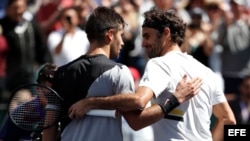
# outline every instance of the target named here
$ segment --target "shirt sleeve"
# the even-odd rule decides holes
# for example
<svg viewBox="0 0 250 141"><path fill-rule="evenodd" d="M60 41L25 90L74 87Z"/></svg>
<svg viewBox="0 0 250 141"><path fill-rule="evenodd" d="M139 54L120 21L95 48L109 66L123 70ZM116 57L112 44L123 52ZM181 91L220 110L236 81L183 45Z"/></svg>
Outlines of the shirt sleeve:
<svg viewBox="0 0 250 141"><path fill-rule="evenodd" d="M127 66L123 65L121 66L120 66L117 73L118 77L114 77L115 79L115 87L114 87L116 95L118 93L131 93L135 91L135 86L133 78L131 73Z"/></svg>
<svg viewBox="0 0 250 141"><path fill-rule="evenodd" d="M145 71L143 75L141 80L140 81L139 86L144 86L150 88L154 93L155 97L157 97L167 88L170 83L170 71L167 67L163 68L164 67L155 60L149 60L145 68Z"/></svg>
<svg viewBox="0 0 250 141"><path fill-rule="evenodd" d="M212 105L215 105L226 101L226 98L222 88L221 87L217 82L219 81L213 81L215 86L214 93L212 99ZM216 80L215 77L215 73L214 76L214 80Z"/></svg>

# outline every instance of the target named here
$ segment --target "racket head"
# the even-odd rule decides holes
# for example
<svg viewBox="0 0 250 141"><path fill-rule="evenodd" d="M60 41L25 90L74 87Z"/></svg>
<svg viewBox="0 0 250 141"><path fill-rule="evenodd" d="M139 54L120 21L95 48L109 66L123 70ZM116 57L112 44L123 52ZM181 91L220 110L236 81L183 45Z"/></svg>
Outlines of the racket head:
<svg viewBox="0 0 250 141"><path fill-rule="evenodd" d="M20 86L13 91L11 99L10 99L8 111L10 117L13 123L22 129L30 131L41 131L54 125L59 119L60 114L61 110L60 108L63 100L54 90L44 85L38 84L25 84Z"/></svg>

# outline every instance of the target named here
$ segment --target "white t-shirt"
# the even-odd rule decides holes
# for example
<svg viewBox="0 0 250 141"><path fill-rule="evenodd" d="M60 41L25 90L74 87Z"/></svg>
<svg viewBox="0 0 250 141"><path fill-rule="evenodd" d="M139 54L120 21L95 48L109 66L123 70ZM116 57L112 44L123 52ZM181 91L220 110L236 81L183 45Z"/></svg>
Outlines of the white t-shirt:
<svg viewBox="0 0 250 141"><path fill-rule="evenodd" d="M53 31L48 37L48 42L47 42L50 52L52 56L53 61L56 65L61 66L75 59L84 54L88 51L89 47L89 42L87 38L87 36L84 30L79 29L81 28L76 28L75 34L73 36L68 34L67 34L65 38L62 46L62 50L60 54L55 54L55 49L62 39L63 35L65 31L62 29L56 30L58 31Z"/></svg>
<svg viewBox="0 0 250 141"><path fill-rule="evenodd" d="M164 102L168 96L169 96L174 92L177 85L184 75L187 74L189 79L196 77L200 77L203 81L203 85L201 86L201 90L198 95L187 101L182 104L169 113L169 117L173 118L175 119L168 119L164 118L152 125L154 132L154 137L155 141L177 141L181 140L190 141L212 141L212 138L210 130L210 118L212 114L212 106L216 104L221 103L226 101L222 88L217 84L215 74L209 69L189 55L178 51L173 51L168 53L161 57L154 58L148 61L145 70L144 74L140 82L139 86L145 86L153 90L156 98L151 102L154 103L158 101Z"/></svg>

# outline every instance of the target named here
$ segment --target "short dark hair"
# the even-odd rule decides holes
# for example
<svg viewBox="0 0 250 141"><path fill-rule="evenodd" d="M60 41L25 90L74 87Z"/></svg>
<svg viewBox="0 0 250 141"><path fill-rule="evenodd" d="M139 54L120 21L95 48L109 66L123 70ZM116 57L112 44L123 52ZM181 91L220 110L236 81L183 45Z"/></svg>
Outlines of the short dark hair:
<svg viewBox="0 0 250 141"><path fill-rule="evenodd" d="M38 73L37 82L41 84L42 83L46 82L47 81L51 83L53 82L54 75L58 67L54 64L50 63L45 63L47 64L44 64L41 68Z"/></svg>
<svg viewBox="0 0 250 141"><path fill-rule="evenodd" d="M6 8L10 7L13 3L17 1L18 0L7 0L7 2L5 8ZM27 3L25 4L28 4L28 0L23 0Z"/></svg>
<svg viewBox="0 0 250 141"><path fill-rule="evenodd" d="M144 13L144 17L145 17L142 27L147 27L156 29L159 33L163 33L164 30L167 26L170 30L171 38L172 42L174 42L181 46L184 40L185 35L186 25L181 18L179 18L174 10L163 10L155 8L153 8L148 11Z"/></svg>
<svg viewBox="0 0 250 141"><path fill-rule="evenodd" d="M66 13L64 12L71 10L75 11L78 17L79 18L80 18L79 15L77 7L73 6L69 6L71 7L67 7L63 9L62 10L62 11L59 16L60 16L61 19L63 15L64 14Z"/></svg>
<svg viewBox="0 0 250 141"><path fill-rule="evenodd" d="M104 41L104 37L106 32L111 29L116 29L114 30L118 31L120 26L122 26L122 28L124 28L126 24L122 17L113 9L112 8L100 6L101 7L98 7L92 12L87 21L86 25L85 30L87 34L88 40L91 42L95 40L97 40L100 42Z"/></svg>

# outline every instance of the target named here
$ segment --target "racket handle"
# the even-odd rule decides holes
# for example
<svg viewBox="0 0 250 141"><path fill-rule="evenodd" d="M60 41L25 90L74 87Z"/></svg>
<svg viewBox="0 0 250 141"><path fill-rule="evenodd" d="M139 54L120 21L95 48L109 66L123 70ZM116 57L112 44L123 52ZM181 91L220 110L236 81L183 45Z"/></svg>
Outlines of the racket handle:
<svg viewBox="0 0 250 141"><path fill-rule="evenodd" d="M109 117L116 118L116 110L98 110L94 109L96 110L89 110L91 111L87 112L87 115L94 116L100 116Z"/></svg>

